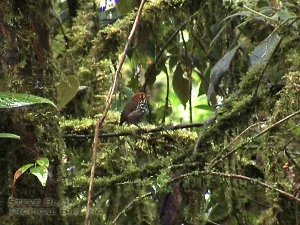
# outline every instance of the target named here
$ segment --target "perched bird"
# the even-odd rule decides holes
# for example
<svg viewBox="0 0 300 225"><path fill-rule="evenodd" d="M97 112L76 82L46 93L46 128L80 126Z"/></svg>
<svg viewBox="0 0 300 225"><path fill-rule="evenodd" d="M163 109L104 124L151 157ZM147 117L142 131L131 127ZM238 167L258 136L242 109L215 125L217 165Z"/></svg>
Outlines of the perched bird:
<svg viewBox="0 0 300 225"><path fill-rule="evenodd" d="M151 96L143 92L137 92L131 99L127 104L121 113L120 124L121 125L125 122L129 124L136 124L142 121L143 117L149 113L148 105L147 102L150 97Z"/></svg>

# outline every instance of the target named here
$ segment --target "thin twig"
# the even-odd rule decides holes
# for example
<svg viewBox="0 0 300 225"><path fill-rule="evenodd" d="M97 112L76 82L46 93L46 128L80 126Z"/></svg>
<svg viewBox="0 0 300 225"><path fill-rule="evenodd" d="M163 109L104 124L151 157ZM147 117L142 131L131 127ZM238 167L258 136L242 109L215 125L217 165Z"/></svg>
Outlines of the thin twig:
<svg viewBox="0 0 300 225"><path fill-rule="evenodd" d="M194 66L194 43L192 39L191 41L191 61L188 72L189 84L189 102L190 116L191 114L190 119L190 123L193 123L192 108L192 92L193 84L192 86L193 82L192 84L193 79L192 78L192 74Z"/></svg>
<svg viewBox="0 0 300 225"><path fill-rule="evenodd" d="M299 110L295 112L271 125L260 132L253 137L248 139L244 142L235 148L230 151L219 159L209 165L208 168L210 170L216 166L217 164L221 162L226 158L237 151L239 149L254 141L256 139L264 134L273 128L288 120L297 115L300 114L300 110Z"/></svg>
<svg viewBox="0 0 300 225"><path fill-rule="evenodd" d="M101 127L102 127L105 119L112 103L112 98L115 91L118 78L119 77L122 66L125 60L125 57L133 40L135 32L140 21L142 10L146 0L142 0L139 7L134 23L128 38L127 43L125 47L117 68L116 73L115 73L113 82L110 89L106 103L106 104L102 117L98 120L95 128L95 132L93 144L93 148L91 164L92 164L91 171L89 188L88 193L87 210L86 212L85 225L90 225L90 220L91 210L93 202L92 200L93 196L94 182L95 173L97 157L97 150L99 146L100 142L99 136Z"/></svg>
<svg viewBox="0 0 300 225"><path fill-rule="evenodd" d="M245 133L253 127L254 127L261 124L266 123L264 122L257 122L259 123L252 124L252 125L248 127L244 130L231 141L227 146L223 148L211 162L210 164L214 164L219 158L223 153L225 151L235 142Z"/></svg>
<svg viewBox="0 0 300 225"><path fill-rule="evenodd" d="M165 104L164 115L163 113L162 124L166 123L165 122L165 117L166 119L169 103L169 98L170 84L170 80L168 71L166 71L167 88L166 93L167 91L166 95Z"/></svg>
<svg viewBox="0 0 300 225"><path fill-rule="evenodd" d="M287 150L288 149L286 149L289 144L293 141L294 141L294 137L292 138L287 142L283 148L284 150L284 152L287 157L290 161L295 167L297 169L298 173L300 172L300 168L298 164L290 154Z"/></svg>
<svg viewBox="0 0 300 225"><path fill-rule="evenodd" d="M64 39L66 44L66 47L68 50L69 46L69 39L66 34L63 27L62 21L58 15L56 14L54 10L51 10L50 13L57 21L62 33Z"/></svg>
<svg viewBox="0 0 300 225"><path fill-rule="evenodd" d="M153 194L150 192L149 192L141 196L139 196L137 197L128 204L115 218L112 223L112 224L116 224L117 220L119 219L121 215L125 213L134 203L139 201Z"/></svg>
<svg viewBox="0 0 300 225"><path fill-rule="evenodd" d="M263 68L257 83L257 85L254 93L256 93L253 95L256 95L258 91L260 83L264 75L266 70L270 64L271 60L275 54L275 53L278 49L282 41L282 38L280 38L280 39L271 55L270 58ZM274 31L269 35L269 39L270 38ZM268 48L268 43L266 43L267 45ZM266 52L267 54L267 49ZM275 28L274 30L276 30Z"/></svg>
<svg viewBox="0 0 300 225"><path fill-rule="evenodd" d="M260 16L262 16L262 17L275 23L278 24L281 22L277 20L267 16L261 13L250 8L245 5L243 7L248 10Z"/></svg>
<svg viewBox="0 0 300 225"><path fill-rule="evenodd" d="M196 128L205 126L206 123L195 123L193 124L184 124L166 127L157 127L153 129L145 130L146 129L141 129L134 131L127 132L113 133L105 133L99 134L99 138L109 138L125 136L133 136L146 134L153 133L157 133L162 132L168 130L177 130L189 128ZM80 139L87 140L92 138L93 136L92 134L88 135L64 134L66 135L62 136L67 139Z"/></svg>
<svg viewBox="0 0 300 225"><path fill-rule="evenodd" d="M193 67L191 66L193 65L189 65L188 61L188 55L186 42L184 38L183 30L181 30L180 33L181 33L181 37L183 42L184 51L185 55L185 63L187 75L189 79L189 102L189 115L190 123L192 123L192 92L192 82L191 77L192 69L188 69Z"/></svg>

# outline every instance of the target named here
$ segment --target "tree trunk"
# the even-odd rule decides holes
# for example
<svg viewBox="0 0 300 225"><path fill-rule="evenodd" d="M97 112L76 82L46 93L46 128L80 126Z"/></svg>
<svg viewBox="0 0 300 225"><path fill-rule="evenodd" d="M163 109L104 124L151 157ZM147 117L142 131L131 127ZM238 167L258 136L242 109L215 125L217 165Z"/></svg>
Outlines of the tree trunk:
<svg viewBox="0 0 300 225"><path fill-rule="evenodd" d="M21 136L21 141L0 139L1 145L0 179L1 184L0 195L1 206L0 211L1 222L3 221L14 224L62 224L60 205L60 187L61 183L60 172L60 162L63 145L60 133L56 109L43 105L38 105L27 107L17 108L1 111L0 130L4 132L14 133ZM28 93L47 98L53 101L55 97L55 79L53 67L51 63L50 17L51 0L29 0L21 1L13 0L0 3L0 47L2 51L0 58L1 69L0 74L0 91ZM25 174L13 184L13 175L23 165L34 162L41 157L49 158L50 163L48 179L44 188L36 177L30 174Z"/></svg>

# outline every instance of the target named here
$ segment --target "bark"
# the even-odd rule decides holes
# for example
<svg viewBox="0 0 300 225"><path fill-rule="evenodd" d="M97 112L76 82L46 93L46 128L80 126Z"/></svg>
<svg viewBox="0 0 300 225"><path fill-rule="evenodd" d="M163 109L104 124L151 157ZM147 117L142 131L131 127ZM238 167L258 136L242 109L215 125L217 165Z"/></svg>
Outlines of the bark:
<svg viewBox="0 0 300 225"><path fill-rule="evenodd" d="M60 135L57 116L58 112L54 108L43 105L38 105L0 111L1 116L0 125L1 132L8 132L17 134L21 136L21 141L10 140L8 141L1 139L1 169L0 174L1 184L0 195L1 207L0 211L1 221L14 224L62 224L62 220L59 201L61 180L60 175L60 162L63 143ZM0 2L0 34L1 38L0 45L3 53L0 57L1 68L0 73L0 91L28 93L55 100L55 79L54 72L51 62L50 18L51 0L36 1L32 0L20 1L15 0ZM46 187L42 186L36 177L30 174L24 175L13 184L13 177L18 168L29 163L34 163L39 157L47 157L50 162L50 167Z"/></svg>

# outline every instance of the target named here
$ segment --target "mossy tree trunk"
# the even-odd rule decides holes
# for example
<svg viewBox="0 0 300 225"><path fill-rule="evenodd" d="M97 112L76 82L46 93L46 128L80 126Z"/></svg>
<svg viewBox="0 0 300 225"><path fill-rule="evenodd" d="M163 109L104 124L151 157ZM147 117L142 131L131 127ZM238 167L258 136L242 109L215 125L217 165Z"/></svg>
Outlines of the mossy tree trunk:
<svg viewBox="0 0 300 225"><path fill-rule="evenodd" d="M1 139L1 166L0 173L1 185L0 194L1 198L0 221L6 224L63 224L59 205L61 180L59 168L63 143L60 135L57 112L53 107L43 105L1 110L0 128L2 132L16 133L22 137L20 141L5 140ZM51 59L50 16L51 0L29 0L21 1L13 0L11 1L1 1L0 6L0 44L1 50L0 63L1 67L0 74L0 91L28 93L47 98L53 101L55 97L55 77ZM37 158L46 157L50 160L49 173L46 186L44 188L34 175L25 174L13 184L13 177L18 168L29 163L34 163Z"/></svg>

